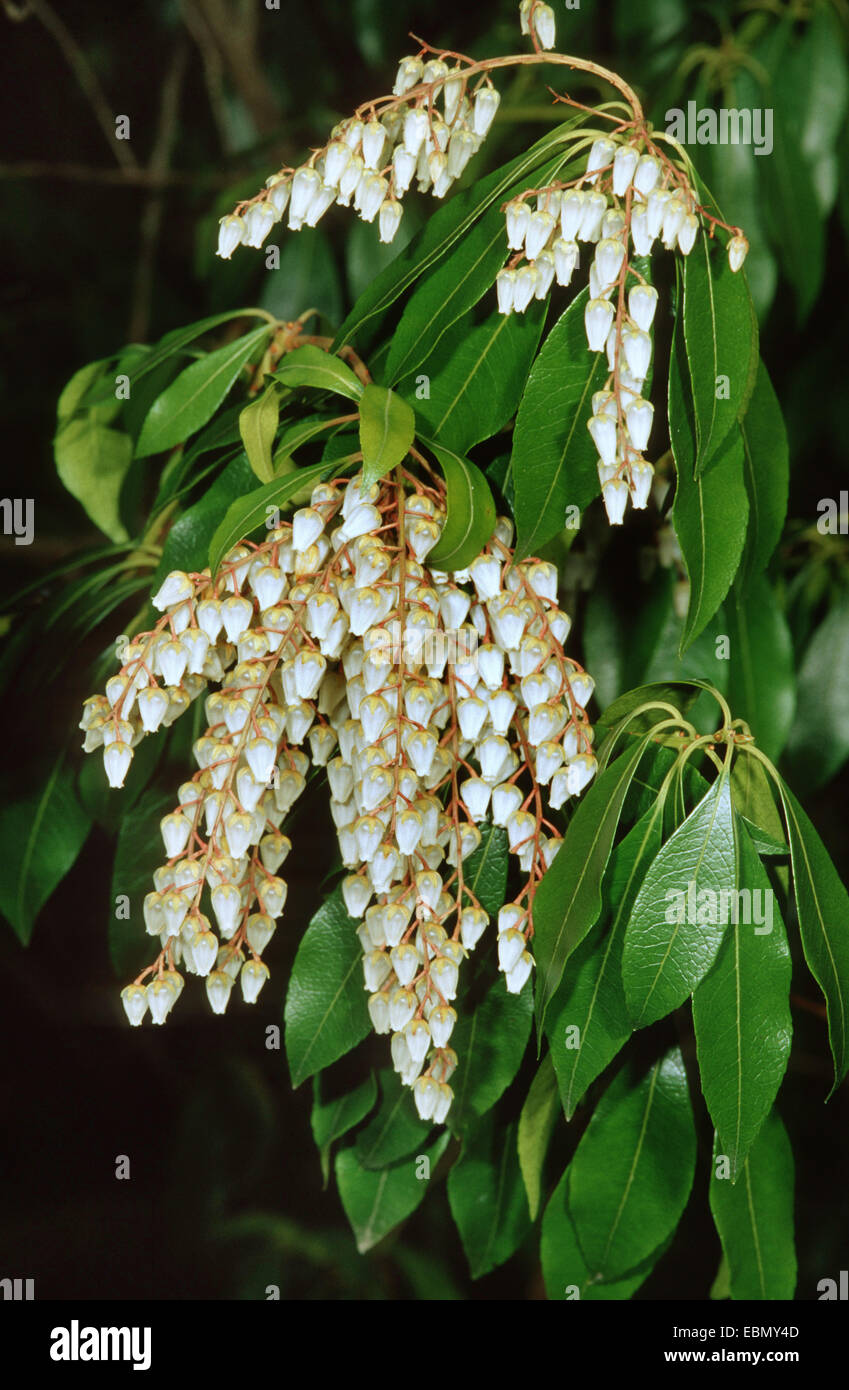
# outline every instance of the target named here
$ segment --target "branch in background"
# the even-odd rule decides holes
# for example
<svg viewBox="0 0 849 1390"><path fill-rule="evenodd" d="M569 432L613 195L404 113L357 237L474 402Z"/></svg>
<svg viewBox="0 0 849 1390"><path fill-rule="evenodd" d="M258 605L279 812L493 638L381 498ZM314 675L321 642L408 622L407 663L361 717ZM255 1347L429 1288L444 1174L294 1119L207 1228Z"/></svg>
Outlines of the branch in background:
<svg viewBox="0 0 849 1390"><path fill-rule="evenodd" d="M134 342L144 341L148 332L154 270L165 205L165 197L161 185L148 194L140 220L140 247L134 282L127 341ZM180 96L188 58L188 45L185 35L180 33L163 83L156 135L148 167L149 173L160 178L167 174L177 128Z"/></svg>
<svg viewBox="0 0 849 1390"><path fill-rule="evenodd" d="M256 172L261 163L245 165L222 171L167 171L158 172L142 167L125 170L108 169L69 162L56 162L32 160L0 165L0 179L49 179L105 185L114 187L160 189L197 186L208 187L226 187Z"/></svg>
<svg viewBox="0 0 849 1390"><path fill-rule="evenodd" d="M128 142L117 138L115 130L115 116L94 69L61 18L45 0L29 0L25 6L16 6L4 0L5 14L14 21L21 22L33 14L57 42L111 147L117 161L126 170L138 169L138 163Z"/></svg>
<svg viewBox="0 0 849 1390"><path fill-rule="evenodd" d="M263 69L257 50L259 7L250 0L183 0L182 15L203 57L211 103L226 149L229 143L226 138L227 125L221 89L222 64L248 112L259 135L268 134L278 127L281 115L279 103Z"/></svg>

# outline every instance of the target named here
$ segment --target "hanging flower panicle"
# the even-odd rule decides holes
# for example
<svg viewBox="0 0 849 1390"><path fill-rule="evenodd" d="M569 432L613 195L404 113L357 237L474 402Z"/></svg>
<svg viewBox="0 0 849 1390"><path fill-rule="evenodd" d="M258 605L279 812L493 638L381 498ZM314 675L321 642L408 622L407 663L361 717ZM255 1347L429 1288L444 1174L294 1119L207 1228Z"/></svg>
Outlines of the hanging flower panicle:
<svg viewBox="0 0 849 1390"><path fill-rule="evenodd" d="M513 564L512 524L501 517L488 544L466 569L449 574L426 565L444 524L444 484L402 472L367 489L361 477L317 485L309 502L259 544L240 543L216 574L172 572L153 599L163 616L125 648L121 670L84 707L85 750L101 748L109 785L121 787L140 739L175 721L205 690L206 730L193 747L198 770L179 789L177 806L160 822L166 857L143 904L146 930L158 942L157 958L121 994L130 1024L163 1023L183 989L183 972L204 977L211 1008L223 1014L237 978L245 1002L254 1003L269 973L263 957L285 905L287 886L279 872L291 847L280 825L304 790L309 764L327 769L332 816L346 873L341 892L361 942L370 1017L377 1033L391 1033L391 1057L423 1117L443 1121L451 1102L450 1077L458 1059L450 1046L460 969L489 924L463 870L487 820L504 828L524 886L498 914L497 961L511 993L525 987L532 969L533 900L537 883L561 845L560 833L544 814L543 796L555 811L594 777L593 732L585 712L593 681L565 652L571 619L558 608L555 567L533 559Z"/></svg>
<svg viewBox="0 0 849 1390"><path fill-rule="evenodd" d="M513 254L496 278L497 303L501 313L524 312L533 299L545 299L554 283L568 287L580 262L580 242L596 247L589 272L589 295L585 310L585 327L589 351L606 353L609 375L604 387L594 394L588 427L598 453L598 472L609 523L621 525L629 498L635 508L645 509L652 489L653 467L645 458L653 421L653 404L643 395L652 359L652 330L658 296L632 258L649 256L658 238L665 248L689 256L706 219L712 229L720 223L701 208L685 172L646 135L636 140L626 132L621 139L601 136L592 143L585 172L576 179L526 191L505 205L507 242ZM727 250L732 272L741 268L749 245L737 229L727 228L731 234Z"/></svg>

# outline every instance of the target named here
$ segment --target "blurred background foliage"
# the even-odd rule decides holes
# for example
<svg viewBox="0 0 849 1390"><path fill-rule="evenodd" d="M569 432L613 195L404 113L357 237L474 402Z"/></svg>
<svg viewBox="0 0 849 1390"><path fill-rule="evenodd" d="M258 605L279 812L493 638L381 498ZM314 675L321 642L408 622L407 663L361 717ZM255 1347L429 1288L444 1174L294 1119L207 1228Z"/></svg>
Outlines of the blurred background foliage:
<svg viewBox="0 0 849 1390"><path fill-rule="evenodd" d="M30 608L55 600L41 576L103 539L60 485L51 459L57 397L82 364L217 311L254 303L286 318L313 307L333 325L426 215L410 206L394 247L380 247L374 227L333 214L319 228L281 239L281 269L268 272L261 254L214 258L217 219L284 162L295 162L356 104L391 87L398 57L415 48L408 32L473 56L520 51L516 0L449 6L434 0L279 0L139 0L112 7L95 0L3 0L0 114L4 135L0 232L5 249L0 318L3 340L4 495L36 498L35 543L0 545L4 591L31 582ZM264 1297L273 1284L284 1298L543 1298L533 1240L505 1267L473 1284L439 1183L409 1223L365 1259L357 1254L334 1189L325 1189L310 1132L310 1087L292 1094L282 1051L267 1047L266 1028L280 1022L284 984L297 942L279 937L272 983L255 1010L234 1010L223 1026L190 991L167 1030L128 1033L112 981L104 923L112 918L113 794L93 789L82 793L96 821L80 858L42 913L28 953L6 932L0 938L6 1000L0 1273L37 1277L37 1297ZM691 146L690 154L727 218L745 228L752 246L747 269L760 320L761 349L787 420L791 463L789 520L770 574L778 637L758 658L781 716L782 768L819 827L845 879L849 866L839 774L849 754L849 544L817 528L820 499L833 498L846 530L845 371L846 258L849 247L849 81L846 0L707 0L698 6L681 0L583 0L577 9L557 3L558 47L617 69L637 90L658 127L671 107L760 107L774 110L774 151L764 156L745 146ZM589 524L568 557L565 576L602 706L628 686L680 672L723 678L713 657L715 633L734 630L728 607L678 665L673 573L656 565L657 537L638 519L613 540ZM782 1107L796 1144L801 1298L846 1263L847 1086L824 1112L828 1064L822 1011L805 980ZM96 591L87 632L68 632L58 610L34 652L6 643L0 658L10 708L5 803L36 779L77 720L91 662L139 606L138 584L99 630ZM499 165L559 120L537 69L503 80L500 118L467 180ZM692 1202L673 1249L637 1296L702 1298L719 1249L706 1206ZM293 867L288 921L306 921L322 897L309 868L330 826L315 794L300 813L306 852ZM80 654L31 706L20 695L19 670L49 668L74 643ZM354 1086L383 1055L372 1040L332 1069L338 1091ZM590 103L610 94L575 77L568 93ZM121 500L136 527L146 503L142 486ZM175 737L161 756L175 765L189 753ZM114 1179L116 1155L130 1155L131 1181ZM130 140L115 140L115 116L129 117ZM742 685L733 712L753 718Z"/></svg>

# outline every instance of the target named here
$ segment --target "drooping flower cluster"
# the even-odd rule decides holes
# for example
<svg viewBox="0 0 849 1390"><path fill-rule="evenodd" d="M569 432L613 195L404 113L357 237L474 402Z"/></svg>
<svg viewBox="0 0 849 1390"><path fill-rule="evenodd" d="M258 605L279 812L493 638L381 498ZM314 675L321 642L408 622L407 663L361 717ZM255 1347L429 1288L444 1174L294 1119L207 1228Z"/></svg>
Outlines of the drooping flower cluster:
<svg viewBox="0 0 849 1390"><path fill-rule="evenodd" d="M333 204L352 208L364 222L378 221L380 241L392 242L402 219L402 199L415 179L418 190L442 199L485 140L501 100L487 75L464 75L472 60L459 58L450 65L441 57L426 59L424 54L401 59L392 95L360 107L353 117L335 126L328 143L297 169L285 168L269 178L266 189L219 222L218 256L228 259L239 244L260 248L273 227L288 213L287 226L291 231L314 226Z"/></svg>
<svg viewBox="0 0 849 1390"><path fill-rule="evenodd" d="M223 1014L236 977L246 1002L254 1002L270 972L262 958L286 902L286 882L277 874L291 846L280 824L304 789L309 763L325 768L345 876L341 892L360 939L370 1016L377 1032L391 1034L391 1057L423 1117L443 1121L451 1102L450 1077L457 1060L450 1043L460 968L489 924L468 880L467 861L481 843L481 823L503 827L523 881L519 894L499 912L497 955L509 991L519 992L529 980L534 888L562 843L556 827L543 816L542 788L554 810L581 791L594 776L593 735L585 711L594 683L563 651L571 621L556 605L556 569L535 559L512 564L512 525L501 517L488 544L465 571L443 572L425 565L444 524L444 487L405 474L366 489L361 476L316 486L310 502L260 544L241 543L217 573L170 573L153 600L163 617L124 650L122 670L84 708L85 749L101 748L110 786L122 786L138 741L175 720L211 683L221 686L205 696L207 728L193 748L198 770L179 789L177 807L161 823L166 858L143 905L146 928L160 947L155 961L121 994L130 1023L164 1022L183 987L181 969L204 978L211 1007Z"/></svg>
<svg viewBox="0 0 849 1390"><path fill-rule="evenodd" d="M575 180L525 192L505 205L508 247L515 253L495 279L500 312L524 312L533 299L545 299L553 283L568 286L580 261L579 242L594 245L584 323L590 352L606 352L609 376L604 388L594 393L588 427L598 453L598 475L610 524L621 524L629 498L636 509L647 506L654 468L644 457L652 428L653 407L643 394L652 358L652 329L658 295L631 259L649 256L658 238L666 249L689 255L700 231L703 212L685 174L646 137L637 140L624 136L620 141L603 136L592 143L585 173ZM735 233L728 242L729 263L734 272L741 267L748 247L745 238Z"/></svg>

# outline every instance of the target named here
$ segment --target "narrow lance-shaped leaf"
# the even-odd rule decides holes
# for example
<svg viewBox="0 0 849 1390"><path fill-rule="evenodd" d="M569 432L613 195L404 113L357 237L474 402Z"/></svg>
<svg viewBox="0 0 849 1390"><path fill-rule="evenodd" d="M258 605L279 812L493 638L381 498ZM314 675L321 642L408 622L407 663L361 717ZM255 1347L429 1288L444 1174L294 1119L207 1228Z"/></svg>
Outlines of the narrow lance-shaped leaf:
<svg viewBox="0 0 849 1390"><path fill-rule="evenodd" d="M428 439L422 439L422 443L434 454L446 478L446 519L438 542L428 556L428 564L438 569L452 570L465 568L480 552L491 537L496 523L495 505L485 476L478 468L463 457Z"/></svg>
<svg viewBox="0 0 849 1390"><path fill-rule="evenodd" d="M270 327L266 325L206 355L183 370L155 401L146 419L136 446L136 457L143 457L166 450L183 441L207 423L229 392L245 365L269 337Z"/></svg>
<svg viewBox="0 0 849 1390"><path fill-rule="evenodd" d="M744 478L749 504L746 546L742 564L743 573L748 576L765 569L781 535L787 508L789 477L789 447L782 411L764 363L760 360L753 392L740 426L744 451Z"/></svg>
<svg viewBox="0 0 849 1390"><path fill-rule="evenodd" d="M534 901L534 954L537 967L537 987L536 1008L539 1027L544 1027L546 1013L562 976L565 963L596 921L601 909L601 880L609 857L625 798L640 760L651 737L651 733L643 736L635 747L624 753L594 782L577 806L560 851L542 879Z"/></svg>
<svg viewBox="0 0 849 1390"><path fill-rule="evenodd" d="M810 820L789 788L782 781L779 785L789 835L794 890L801 937L806 960L826 999L829 1035L835 1070L833 1094L849 1067L849 897L829 855Z"/></svg>
<svg viewBox="0 0 849 1390"><path fill-rule="evenodd" d="M412 1214L424 1199L428 1184L427 1178L435 1168L451 1137L446 1131L421 1155L402 1160L397 1164L378 1171L366 1170L359 1164L355 1150L350 1148L342 1149L336 1156L335 1171L340 1197L355 1236L358 1250L362 1255L371 1249L402 1221ZM428 1176L424 1173L422 1159L428 1161Z"/></svg>
<svg viewBox="0 0 849 1390"><path fill-rule="evenodd" d="M326 901L313 918L299 946L291 972L285 1008L285 1044L293 1085L297 1086L350 1050L367 1035L370 1027L362 974L362 952L356 933L356 923L347 915L338 889Z"/></svg>
<svg viewBox="0 0 849 1390"><path fill-rule="evenodd" d="M606 1281L619 1280L631 1273L671 1235L680 1220L692 1186L696 1154L696 1134L682 1054L677 1046L661 1059L634 1086L629 1067L619 1073L599 1103L572 1160L569 1189L569 1206L582 1252L593 1275Z"/></svg>
<svg viewBox="0 0 849 1390"><path fill-rule="evenodd" d="M531 1220L536 1220L540 1205L543 1169L551 1135L560 1112L557 1078L551 1057L548 1053L542 1061L532 1082L519 1119L517 1138L518 1159L525 1188Z"/></svg>
<svg viewBox="0 0 849 1390"><path fill-rule="evenodd" d="M306 344L286 354L274 372L274 378L290 388L305 387L335 392L358 402L364 391L363 384L353 371L338 357L311 344Z"/></svg>
<svg viewBox="0 0 849 1390"><path fill-rule="evenodd" d="M353 1090L331 1100L322 1099L322 1074L314 1077L313 1090L314 1099L311 1115L311 1126L315 1142L320 1154L323 1181L326 1187L329 1178L330 1156L333 1143L362 1121L372 1108L377 1098L377 1084L374 1074L370 1075Z"/></svg>
<svg viewBox="0 0 849 1390"><path fill-rule="evenodd" d="M643 880L626 930L622 967L626 998L635 1027L644 1027L674 1010L688 997L715 960L724 934L723 907L736 891L736 830L728 778L723 773L660 851Z"/></svg>
<svg viewBox="0 0 849 1390"><path fill-rule="evenodd" d="M359 433L363 462L364 486L369 487L406 458L415 436L415 417L412 407L396 393L381 386L370 384L364 387L359 406Z"/></svg>
<svg viewBox="0 0 849 1390"><path fill-rule="evenodd" d="M66 767L64 752L33 791L15 791L7 784L0 810L0 832L4 849L0 861L0 910L24 946L29 943L35 921L44 904L78 858L92 821L77 799L72 772Z"/></svg>
<svg viewBox="0 0 849 1390"><path fill-rule="evenodd" d="M735 581L724 609L730 642L728 701L736 716L747 721L760 749L774 761L781 754L791 727L796 703L796 677L792 638L783 612L770 585L762 574L756 574L745 586Z"/></svg>
<svg viewBox="0 0 849 1390"><path fill-rule="evenodd" d="M726 935L714 965L693 993L693 1015L702 1090L718 1136L718 1151L729 1157L731 1181L735 1181L775 1098L788 1062L792 1033L789 994L792 966L784 928L769 880L745 828L738 826L739 888Z"/></svg>
<svg viewBox="0 0 849 1390"><path fill-rule="evenodd" d="M690 599L681 639L681 652L701 633L727 594L739 566L745 539L749 502L743 477L743 447L740 432L736 425L730 430L706 474L694 478L697 451L693 418L685 396L687 366L679 321L674 329L669 378L669 426L677 479L672 521L681 548L690 584Z"/></svg>
<svg viewBox="0 0 849 1390"><path fill-rule="evenodd" d="M566 1168L549 1201L543 1217L540 1250L542 1269L549 1300L576 1301L627 1301L645 1280L662 1252L662 1247L639 1266L639 1270L623 1279L608 1283L599 1281L589 1267L579 1244L569 1207L570 1168Z"/></svg>
<svg viewBox="0 0 849 1390"><path fill-rule="evenodd" d="M292 502L303 494L308 496L311 489L334 470L334 463L320 463L311 467L297 470L281 479L274 479L264 486L236 499L228 508L209 545L209 564L213 576L224 556L241 540L262 525L266 524L275 511Z"/></svg>
<svg viewBox="0 0 849 1390"><path fill-rule="evenodd" d="M243 409L239 417L239 429L247 457L256 476L264 483L270 482L274 473L271 451L279 420L279 395L275 386L271 385L256 399Z"/></svg>
<svg viewBox="0 0 849 1390"><path fill-rule="evenodd" d="M703 233L699 236L691 253L684 260L683 283L683 332L691 386L697 446L695 475L706 472L717 458L720 447L745 412L757 373L757 322L744 272L732 272L725 249Z"/></svg>
<svg viewBox="0 0 849 1390"><path fill-rule="evenodd" d="M473 1280L481 1277L500 1265L514 1253L530 1229L531 1222L516 1149L516 1123L498 1128L489 1114L476 1124L465 1141L461 1157L453 1166L448 1176L447 1191L452 1214L460 1234Z"/></svg>
<svg viewBox="0 0 849 1390"><path fill-rule="evenodd" d="M583 318L588 292L585 288L574 298L548 336L532 368L517 415L511 459L517 529L517 559L533 553L565 527L568 507L585 508L600 491L597 469L597 453L586 424L592 415L592 395L604 385L608 367L603 353L589 353Z"/></svg>
<svg viewBox="0 0 849 1390"><path fill-rule="evenodd" d="M727 1162L716 1148L709 1190L710 1206L729 1267L731 1295L734 1300L788 1300L793 1298L796 1284L796 1264L793 1211L794 1165L792 1149L780 1117L774 1110L766 1119L744 1165L740 1178L733 1185L729 1177Z"/></svg>
<svg viewBox="0 0 849 1390"><path fill-rule="evenodd" d="M473 1012L461 1012L452 1036L452 1045L459 1059L452 1081L454 1099L447 1121L455 1133L463 1135L472 1123L495 1104L517 1073L529 1038L532 1018L531 990L526 987L519 995L509 994L499 977Z"/></svg>
<svg viewBox="0 0 849 1390"><path fill-rule="evenodd" d="M363 1168L370 1169L383 1168L414 1152L421 1152L426 1144L433 1125L419 1119L410 1087L402 1085L398 1074L386 1068L380 1075L380 1105L374 1117L358 1136L355 1146L358 1160Z"/></svg>
<svg viewBox="0 0 849 1390"><path fill-rule="evenodd" d="M665 797L658 797L650 810L645 813L613 851L601 890L608 907L606 932L599 926L581 942L571 959L547 1016L546 1030L566 1118L571 1119L588 1086L600 1074L632 1034L632 1025L623 990L621 967L625 927L645 872L661 846Z"/></svg>
<svg viewBox="0 0 849 1390"><path fill-rule="evenodd" d="M786 750L786 765L793 784L803 794L822 785L838 772L849 756L849 683L846 679L846 659L849 652L849 590L844 590L813 634L803 653L798 675L798 695L796 719L791 729Z"/></svg>

